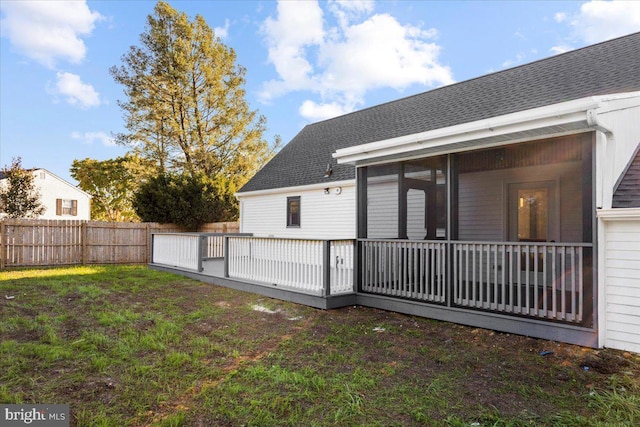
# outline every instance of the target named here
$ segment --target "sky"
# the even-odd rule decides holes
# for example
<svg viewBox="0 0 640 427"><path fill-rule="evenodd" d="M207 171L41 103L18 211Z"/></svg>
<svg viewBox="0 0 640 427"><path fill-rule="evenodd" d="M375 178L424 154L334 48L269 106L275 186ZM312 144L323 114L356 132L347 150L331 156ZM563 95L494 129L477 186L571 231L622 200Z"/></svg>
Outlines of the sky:
<svg viewBox="0 0 640 427"><path fill-rule="evenodd" d="M169 5L193 18L200 14L225 44L235 50L238 64L246 68L246 98L252 108L267 118L266 140L273 141L276 134L286 143L308 124L527 63L640 30L640 1L326 1L223 1L168 1ZM118 100L125 101L123 90L109 74L109 67L122 65L121 59L131 45L138 45L156 1L145 0L61 1L0 0L0 167L9 166L13 158L21 157L24 168L44 168L76 185L69 172L73 159L110 159L126 154L127 148L114 144L113 135L126 131Z"/></svg>

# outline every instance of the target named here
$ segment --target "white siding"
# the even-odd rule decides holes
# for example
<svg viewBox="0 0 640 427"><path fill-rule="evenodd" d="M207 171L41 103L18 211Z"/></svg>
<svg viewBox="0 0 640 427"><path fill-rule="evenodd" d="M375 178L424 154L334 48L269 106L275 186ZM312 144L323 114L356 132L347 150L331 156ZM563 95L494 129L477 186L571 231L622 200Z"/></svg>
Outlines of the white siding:
<svg viewBox="0 0 640 427"><path fill-rule="evenodd" d="M40 203L46 208L45 212L37 219L52 219L65 220L69 219L76 220L90 220L90 201L91 197L86 193L76 187L44 169L38 169L33 172L35 178L34 183L40 194ZM67 200L73 200L77 201L77 215L56 215L56 202L58 199Z"/></svg>
<svg viewBox="0 0 640 427"><path fill-rule="evenodd" d="M59 219L90 220L90 197L85 193L69 183L44 170L44 178L40 171L37 171L35 182L40 189L42 204L47 208L44 214L39 218L44 219ZM56 199L71 200L77 200L77 216L65 215L56 215Z"/></svg>
<svg viewBox="0 0 640 427"><path fill-rule="evenodd" d="M640 105L638 100L629 100L629 104L612 110L598 113L598 120L613 132L613 139L599 132L597 134L597 156L596 160L597 174L595 182L597 193L597 206L604 209L611 209L613 193L616 183L628 164L640 141L638 133L638 117L640 117Z"/></svg>
<svg viewBox="0 0 640 427"><path fill-rule="evenodd" d="M633 219L607 221L605 231L605 318L604 322L605 334L604 346L617 349L631 351L640 353L640 209L639 216Z"/></svg>
<svg viewBox="0 0 640 427"><path fill-rule="evenodd" d="M258 237L278 237L320 239L355 239L356 206L355 195L355 182L345 185L329 187L329 194L325 194L324 188L287 188L280 192L268 192L264 194L238 195L240 202L240 231L244 233L252 233ZM287 197L300 196L301 222L301 227L286 227ZM336 188L340 188L339 195Z"/></svg>

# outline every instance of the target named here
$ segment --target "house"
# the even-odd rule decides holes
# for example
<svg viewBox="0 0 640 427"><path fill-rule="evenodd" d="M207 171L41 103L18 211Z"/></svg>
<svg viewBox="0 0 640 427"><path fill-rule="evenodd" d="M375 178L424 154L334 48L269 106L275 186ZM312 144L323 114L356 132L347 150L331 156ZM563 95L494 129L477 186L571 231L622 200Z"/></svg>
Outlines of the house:
<svg viewBox="0 0 640 427"><path fill-rule="evenodd" d="M219 275L212 282L325 308L356 304L491 329L595 347L610 347L640 352L640 77L640 32L373 107L307 126L238 192L241 231L253 237L225 237L224 273L208 273L205 264L198 266L200 277Z"/></svg>
<svg viewBox="0 0 640 427"><path fill-rule="evenodd" d="M34 184L40 195L40 202L46 209L44 213L37 218L39 219L57 219L90 220L90 204L91 196L87 193L45 169L41 168L30 169L35 178ZM5 185L6 179L3 172L0 172L0 185Z"/></svg>

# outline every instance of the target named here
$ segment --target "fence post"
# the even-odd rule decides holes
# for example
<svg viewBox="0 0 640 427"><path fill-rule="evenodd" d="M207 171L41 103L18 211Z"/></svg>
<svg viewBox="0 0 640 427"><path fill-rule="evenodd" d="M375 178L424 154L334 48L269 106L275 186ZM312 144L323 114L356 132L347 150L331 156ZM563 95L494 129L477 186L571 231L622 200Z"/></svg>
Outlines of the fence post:
<svg viewBox="0 0 640 427"><path fill-rule="evenodd" d="M87 227L87 222L83 222L81 225L81 252L82 265L86 265L87 264L87 260L88 254L87 255L88 245L87 239L88 234Z"/></svg>
<svg viewBox="0 0 640 427"><path fill-rule="evenodd" d="M228 235L224 235L224 259L223 257L224 263L224 277L227 278L229 277L229 237Z"/></svg>
<svg viewBox="0 0 640 427"><path fill-rule="evenodd" d="M145 257L147 264L151 263L153 259L153 246L151 230L150 225L149 223L145 223L146 248L146 252Z"/></svg>
<svg viewBox="0 0 640 427"><path fill-rule="evenodd" d="M202 235L198 235L198 268L197 266L198 272L202 272L203 270L203 260L205 252L206 236Z"/></svg>
<svg viewBox="0 0 640 427"><path fill-rule="evenodd" d="M154 234L148 234L147 237L147 248L148 246L147 252L148 260L148 264L152 264L153 262L153 249L154 245L153 244ZM149 232L149 228L147 226L147 232Z"/></svg>
<svg viewBox="0 0 640 427"><path fill-rule="evenodd" d="M323 295L324 297L330 296L331 292L331 266L330 259L331 241L325 239L322 243L322 255Z"/></svg>
<svg viewBox="0 0 640 427"><path fill-rule="evenodd" d="M364 247L365 243L359 239L355 239L354 246L354 292L358 293L362 291L362 286L364 279L363 271L366 260L364 257Z"/></svg>
<svg viewBox="0 0 640 427"><path fill-rule="evenodd" d="M5 268L5 262L6 250L5 246L6 242L6 236L5 238L6 228L5 223L4 221L0 221L0 269L4 270Z"/></svg>

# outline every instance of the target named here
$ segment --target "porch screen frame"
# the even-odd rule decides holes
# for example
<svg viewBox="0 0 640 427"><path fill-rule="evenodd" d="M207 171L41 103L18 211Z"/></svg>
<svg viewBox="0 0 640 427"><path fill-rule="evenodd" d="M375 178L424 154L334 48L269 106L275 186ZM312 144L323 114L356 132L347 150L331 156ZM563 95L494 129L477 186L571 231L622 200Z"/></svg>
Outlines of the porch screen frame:
<svg viewBox="0 0 640 427"><path fill-rule="evenodd" d="M451 211L449 198L451 189L448 180L451 175L449 171L451 154L446 154L423 159L404 160L395 162L381 163L366 165L356 165L357 187L356 207L357 217L356 222L357 238L372 238L410 240L407 235L409 206L408 201L409 190L419 190L424 192L424 210L425 236L415 240L434 240L447 241L450 235L449 216ZM378 176L393 178L388 180L389 187L381 191L390 191L394 185L396 190L389 194L393 196L393 201L388 206L395 211L394 220L390 221L388 231L393 231L393 236L384 236L372 235L371 222L370 211L372 204L370 198L373 194L380 195L368 187ZM429 179L421 179L409 176L413 172L407 172L409 166L422 167L429 173ZM438 183L438 176L442 179L443 183ZM370 168L381 168L373 172Z"/></svg>

